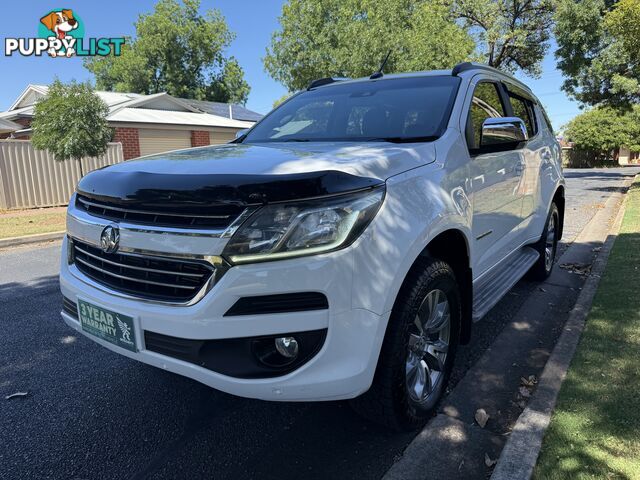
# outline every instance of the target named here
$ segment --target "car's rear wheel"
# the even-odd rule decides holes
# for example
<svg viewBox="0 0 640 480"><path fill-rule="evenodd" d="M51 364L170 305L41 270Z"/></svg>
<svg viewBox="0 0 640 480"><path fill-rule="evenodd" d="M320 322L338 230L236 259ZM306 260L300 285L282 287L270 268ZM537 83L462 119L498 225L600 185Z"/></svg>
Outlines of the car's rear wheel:
<svg viewBox="0 0 640 480"><path fill-rule="evenodd" d="M356 411L368 418L391 428L404 430L419 427L433 412L445 389L452 366L459 337L461 310L460 295L454 272L447 263L432 258L423 258L414 266L401 291L392 312L373 382L370 390L352 402Z"/></svg>
<svg viewBox="0 0 640 480"><path fill-rule="evenodd" d="M549 277L553 269L557 251L557 247L560 229L560 218L559 211L555 203L552 203L548 215L544 230L539 241L534 246L540 255L537 261L532 267L529 273L533 279L542 281Z"/></svg>

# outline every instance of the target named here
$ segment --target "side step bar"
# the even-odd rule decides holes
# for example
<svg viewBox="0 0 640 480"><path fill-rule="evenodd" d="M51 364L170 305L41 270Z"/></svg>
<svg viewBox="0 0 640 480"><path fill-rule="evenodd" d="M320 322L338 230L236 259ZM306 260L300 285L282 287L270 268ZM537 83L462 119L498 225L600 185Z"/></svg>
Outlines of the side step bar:
<svg viewBox="0 0 640 480"><path fill-rule="evenodd" d="M474 283L473 321L478 321L497 303L501 300L504 295L524 276L539 257L539 253L531 247L523 247L522 249L512 254L493 270L484 275Z"/></svg>

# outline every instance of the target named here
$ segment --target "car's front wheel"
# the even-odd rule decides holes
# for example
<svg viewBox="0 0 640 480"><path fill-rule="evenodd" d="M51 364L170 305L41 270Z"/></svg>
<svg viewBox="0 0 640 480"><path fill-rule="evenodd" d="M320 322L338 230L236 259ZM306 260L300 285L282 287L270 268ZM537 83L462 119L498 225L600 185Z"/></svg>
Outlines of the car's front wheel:
<svg viewBox="0 0 640 480"><path fill-rule="evenodd" d="M454 272L448 264L442 261L426 257L419 260L407 278L392 311L373 382L370 390L352 402L356 411L368 418L391 428L404 430L418 427L432 414L445 389L452 366L459 337L461 313L460 295Z"/></svg>

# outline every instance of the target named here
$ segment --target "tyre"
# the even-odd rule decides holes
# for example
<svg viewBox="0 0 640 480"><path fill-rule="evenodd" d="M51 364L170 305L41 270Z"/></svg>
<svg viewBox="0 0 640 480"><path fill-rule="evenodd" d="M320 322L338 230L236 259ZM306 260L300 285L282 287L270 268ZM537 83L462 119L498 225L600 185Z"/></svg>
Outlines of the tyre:
<svg viewBox="0 0 640 480"><path fill-rule="evenodd" d="M557 251L557 247L560 225L560 220L559 211L555 203L552 203L541 238L533 247L537 250L540 255L538 259L528 272L531 279L542 281L549 277L553 269L554 264Z"/></svg>
<svg viewBox="0 0 640 480"><path fill-rule="evenodd" d="M445 389L452 367L459 338L461 321L461 297L454 273L448 264L440 260L424 257L417 262L406 279L393 308L371 388L366 393L352 401L352 405L359 414L375 422L397 430L410 430L420 427L433 412Z"/></svg>

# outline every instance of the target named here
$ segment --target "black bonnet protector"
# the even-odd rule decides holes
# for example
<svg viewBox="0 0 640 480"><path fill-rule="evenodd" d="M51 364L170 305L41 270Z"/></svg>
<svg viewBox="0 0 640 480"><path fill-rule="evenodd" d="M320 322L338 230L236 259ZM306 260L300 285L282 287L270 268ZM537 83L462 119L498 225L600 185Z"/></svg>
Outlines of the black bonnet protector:
<svg viewBox="0 0 640 480"><path fill-rule="evenodd" d="M361 177L335 170L289 174L174 174L133 171L121 172L106 168L92 172L81 179L77 187L77 192L86 197L114 204L142 209L156 209L160 207L166 209L167 213L224 205L244 206L336 195L381 186L384 182L378 179Z"/></svg>

